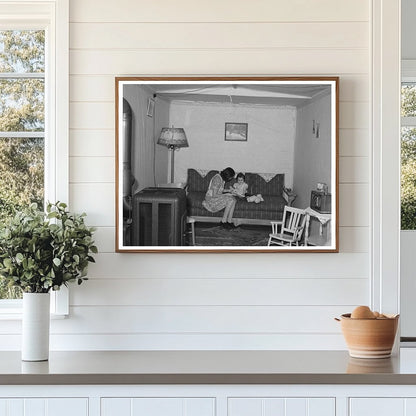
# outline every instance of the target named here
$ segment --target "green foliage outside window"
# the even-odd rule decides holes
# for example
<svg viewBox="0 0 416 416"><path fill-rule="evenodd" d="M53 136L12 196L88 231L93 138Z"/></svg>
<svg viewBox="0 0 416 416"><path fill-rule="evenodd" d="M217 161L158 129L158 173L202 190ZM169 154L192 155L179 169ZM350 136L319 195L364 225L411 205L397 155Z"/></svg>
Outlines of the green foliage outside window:
<svg viewBox="0 0 416 416"><path fill-rule="evenodd" d="M5 136L7 132L43 132L45 128L44 105L45 97L43 76L37 77L32 75L38 73L42 74L45 70L45 31L22 31L0 30L0 73L8 74L6 78L0 78L0 131ZM33 203L43 206L44 202L44 137L39 137L0 137L0 228L8 218L13 217L14 213ZM21 294L18 288L8 287L4 280L0 278L0 298L19 298ZM32 74L25 78L24 74ZM13 74L21 75L14 78Z"/></svg>
<svg viewBox="0 0 416 416"><path fill-rule="evenodd" d="M401 134L401 230L416 230L416 126L414 127L402 127ZM401 117L416 117L416 84L402 84L401 97Z"/></svg>

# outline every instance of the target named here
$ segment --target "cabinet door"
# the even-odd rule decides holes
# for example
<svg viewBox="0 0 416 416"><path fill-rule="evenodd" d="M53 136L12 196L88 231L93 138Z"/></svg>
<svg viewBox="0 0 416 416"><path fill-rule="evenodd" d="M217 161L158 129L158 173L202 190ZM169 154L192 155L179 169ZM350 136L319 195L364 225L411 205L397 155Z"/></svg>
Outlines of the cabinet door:
<svg viewBox="0 0 416 416"><path fill-rule="evenodd" d="M15 399L0 399L0 416L71 416L75 415L80 416L88 416L88 398L17 398Z"/></svg>
<svg viewBox="0 0 416 416"><path fill-rule="evenodd" d="M228 398L228 416L335 416L335 398Z"/></svg>
<svg viewBox="0 0 416 416"><path fill-rule="evenodd" d="M349 415L352 416L412 416L416 415L416 398L350 398L350 410Z"/></svg>
<svg viewBox="0 0 416 416"><path fill-rule="evenodd" d="M213 416L215 413L215 398L101 398L101 416Z"/></svg>

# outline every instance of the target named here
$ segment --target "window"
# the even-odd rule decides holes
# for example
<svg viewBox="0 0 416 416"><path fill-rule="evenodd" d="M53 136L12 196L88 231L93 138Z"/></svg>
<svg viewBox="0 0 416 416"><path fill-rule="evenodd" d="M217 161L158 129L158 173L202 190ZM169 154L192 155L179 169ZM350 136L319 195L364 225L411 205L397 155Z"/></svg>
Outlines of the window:
<svg viewBox="0 0 416 416"><path fill-rule="evenodd" d="M41 205L46 201L68 201L68 4L68 0L53 0L49 1L35 0L0 0L0 196L0 219L9 212L11 205L17 206L34 201ZM4 300L0 284L0 314L12 310L13 312L20 308L20 300ZM55 311L59 313L67 313L68 304L67 291L55 294ZM19 297L19 293L9 292L7 298Z"/></svg>
<svg viewBox="0 0 416 416"><path fill-rule="evenodd" d="M45 30L0 30L0 185L0 220L12 215L14 209L18 209L33 202L43 207L44 201L44 159L45 123ZM7 287L0 278L0 299L11 298L21 298L21 293L19 289L14 287Z"/></svg>
<svg viewBox="0 0 416 416"><path fill-rule="evenodd" d="M416 77L411 77L409 73L403 78L401 90L401 230L416 230Z"/></svg>

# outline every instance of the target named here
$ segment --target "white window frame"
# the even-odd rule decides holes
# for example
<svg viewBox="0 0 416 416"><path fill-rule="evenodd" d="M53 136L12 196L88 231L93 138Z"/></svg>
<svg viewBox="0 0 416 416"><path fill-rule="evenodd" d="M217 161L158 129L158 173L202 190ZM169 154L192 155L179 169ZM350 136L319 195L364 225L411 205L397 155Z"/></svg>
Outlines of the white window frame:
<svg viewBox="0 0 416 416"><path fill-rule="evenodd" d="M69 176L68 171L69 157L68 153L69 133L69 0L0 0L0 30L14 29L19 30L46 30L45 59L45 201L56 201L69 202ZM69 314L69 297L67 287L62 287L60 291L52 291L51 311L53 315L60 316ZM0 300L0 319L7 319L21 316L22 300Z"/></svg>
<svg viewBox="0 0 416 416"><path fill-rule="evenodd" d="M372 309L394 314L400 312L400 172L400 77L401 58L400 54L401 46L400 40L401 26L401 7L400 0L372 0L371 4L372 8L372 107L371 111L372 127L372 175L371 188L372 206L371 265L371 277L370 304Z"/></svg>

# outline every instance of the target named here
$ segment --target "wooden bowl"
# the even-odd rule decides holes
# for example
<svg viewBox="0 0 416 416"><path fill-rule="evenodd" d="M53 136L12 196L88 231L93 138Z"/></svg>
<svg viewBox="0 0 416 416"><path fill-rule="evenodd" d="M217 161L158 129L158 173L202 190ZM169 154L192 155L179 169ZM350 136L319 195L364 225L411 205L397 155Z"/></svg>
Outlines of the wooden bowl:
<svg viewBox="0 0 416 416"><path fill-rule="evenodd" d="M370 319L352 319L350 314L343 314L340 321L342 331L348 347L350 356L356 358L386 358L391 356L391 352L394 342L398 325L399 315L391 316L386 318Z"/></svg>

